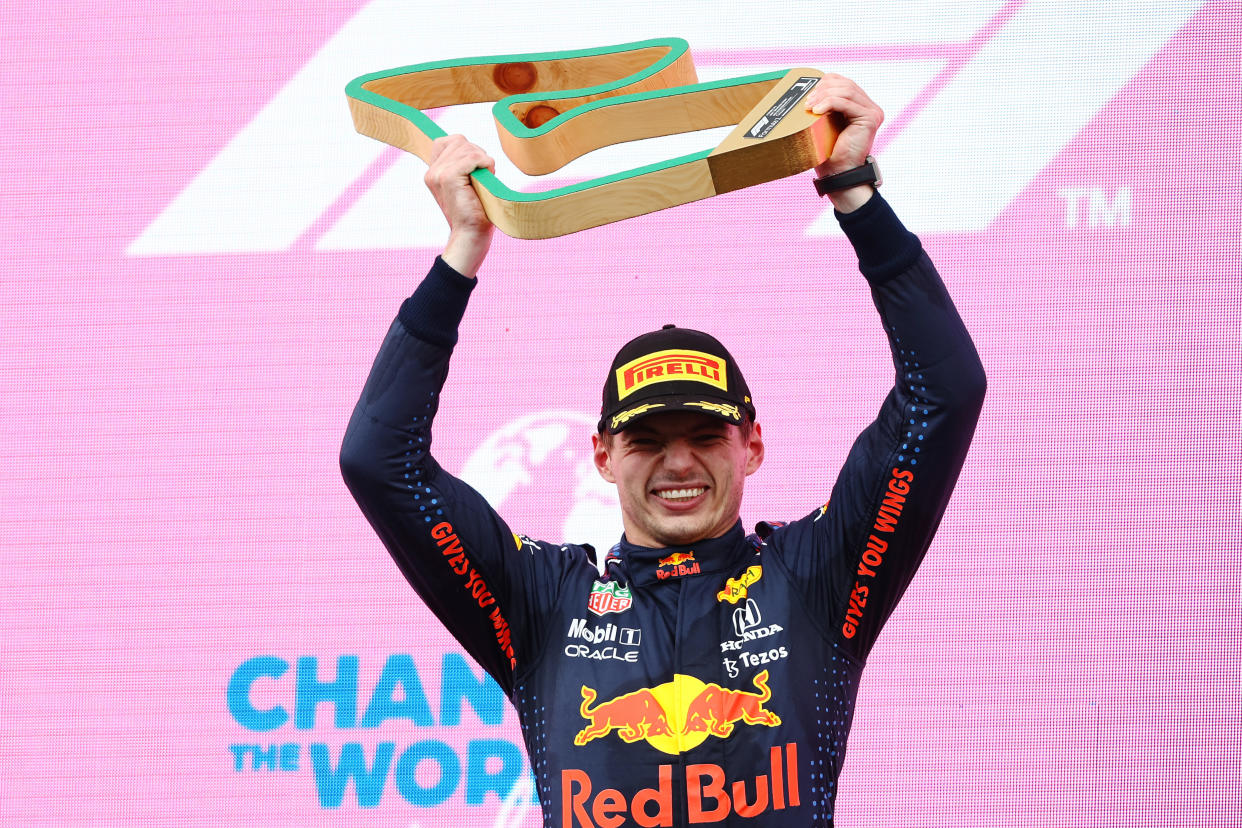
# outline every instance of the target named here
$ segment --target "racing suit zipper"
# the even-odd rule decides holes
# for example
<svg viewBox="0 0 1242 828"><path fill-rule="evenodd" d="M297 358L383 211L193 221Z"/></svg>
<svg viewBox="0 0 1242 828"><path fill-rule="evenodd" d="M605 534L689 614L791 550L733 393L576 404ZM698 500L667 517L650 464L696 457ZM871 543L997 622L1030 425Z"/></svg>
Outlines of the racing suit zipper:
<svg viewBox="0 0 1242 828"><path fill-rule="evenodd" d="M686 638L683 634L684 607L686 602L681 594L686 581L677 578L675 585L677 592L676 602L677 606L673 658L673 675L683 673L682 652L682 641ZM688 805L685 801L684 786L681 807L676 810L675 823L678 828L687 828L682 814L688 814ZM675 683L674 699L677 710L684 710L687 702L682 697L681 683ZM685 752L679 749L677 760L679 771L678 778L684 780L686 776L686 767Z"/></svg>

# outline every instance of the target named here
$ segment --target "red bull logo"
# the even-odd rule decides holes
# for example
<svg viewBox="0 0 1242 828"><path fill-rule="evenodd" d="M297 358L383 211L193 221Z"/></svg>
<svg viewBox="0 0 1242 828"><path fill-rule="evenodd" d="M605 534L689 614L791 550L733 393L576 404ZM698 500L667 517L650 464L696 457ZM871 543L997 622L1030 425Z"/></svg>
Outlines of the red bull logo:
<svg viewBox="0 0 1242 828"><path fill-rule="evenodd" d="M644 688L615 698L590 708L597 698L596 691L584 685L581 689L582 697L579 714L590 723L575 736L574 744L581 746L594 739L603 737L615 729L623 741L630 743L653 736L672 736L665 711L650 689Z"/></svg>
<svg viewBox="0 0 1242 828"><path fill-rule="evenodd" d="M659 559L658 566L662 567L667 566L675 566L687 562L692 562L695 560L693 551L689 552L676 552L664 558Z"/></svg>
<svg viewBox="0 0 1242 828"><path fill-rule="evenodd" d="M753 684L761 692L755 693L739 690L730 690L715 684L708 684L689 705L682 730L683 735L705 731L725 739L731 735L736 722L774 727L781 723L780 717L763 707L773 696L767 684L769 673L765 669L754 677Z"/></svg>
<svg viewBox="0 0 1242 828"><path fill-rule="evenodd" d="M711 763L687 764L681 782L684 786L687 819L690 824L727 822L732 815L744 818L753 818L769 810L800 807L799 771L797 742L769 748L769 771L747 778L730 780L722 766ZM592 797L594 787L592 777L584 770L568 768L561 773L562 828L612 828L623 825L669 826L674 824L673 812L674 765L660 764L655 788L641 788L631 797L613 787L605 787Z"/></svg>
<svg viewBox="0 0 1242 828"><path fill-rule="evenodd" d="M629 744L643 739L658 750L673 755L692 749L711 736L729 738L738 723L771 727L781 725L780 716L765 707L773 695L768 685L769 673L764 669L751 680L756 691L729 689L714 683L706 684L695 677L677 674L672 681L650 688L643 688L597 704L598 693L592 688L582 685L581 716L589 723L575 736L574 743L579 746L614 733Z"/></svg>
<svg viewBox="0 0 1242 828"><path fill-rule="evenodd" d="M658 560L656 574L658 579L665 579L699 573L700 565L695 559L693 551L689 552L675 552L668 556ZM665 567L672 567L666 570Z"/></svg>

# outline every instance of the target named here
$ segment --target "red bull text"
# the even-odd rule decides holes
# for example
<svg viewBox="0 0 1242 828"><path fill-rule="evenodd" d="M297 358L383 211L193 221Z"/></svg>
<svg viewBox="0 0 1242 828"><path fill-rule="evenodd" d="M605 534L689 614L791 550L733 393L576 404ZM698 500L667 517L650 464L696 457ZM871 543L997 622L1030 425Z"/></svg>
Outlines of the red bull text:
<svg viewBox="0 0 1242 828"><path fill-rule="evenodd" d="M700 564L695 560L694 553L690 552L675 552L666 557L659 559L656 574L658 579L665 579L700 573ZM664 567L671 567L669 570Z"/></svg>
<svg viewBox="0 0 1242 828"><path fill-rule="evenodd" d="M778 810L800 806L799 773L797 743L770 747L768 772L746 779L730 779L720 765L709 763L685 765L683 780L688 823L693 824L721 823L736 815L745 818L758 816L769 809ZM580 769L564 769L561 774L562 828L617 828L630 823L647 828L673 825L673 790L676 767L671 764L660 764L655 787L639 789L631 798L614 788L606 787L596 792L591 775Z"/></svg>

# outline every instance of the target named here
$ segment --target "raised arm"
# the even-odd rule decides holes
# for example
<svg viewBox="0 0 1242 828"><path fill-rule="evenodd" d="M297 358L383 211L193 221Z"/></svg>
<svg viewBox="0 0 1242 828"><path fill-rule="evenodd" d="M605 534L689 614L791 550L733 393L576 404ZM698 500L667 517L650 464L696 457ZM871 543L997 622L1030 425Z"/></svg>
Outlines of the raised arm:
<svg viewBox="0 0 1242 828"><path fill-rule="evenodd" d="M492 159L459 136L439 140L426 180L450 223L450 241L413 294L404 302L381 347L348 426L341 451L341 468L348 489L410 584L461 644L509 692L517 669L534 658L540 614L536 602L555 595L576 547L541 546L537 555L519 539L479 493L445 471L432 455L432 426L460 323L491 237L491 228L469 183L469 172Z"/></svg>
<svg viewBox="0 0 1242 828"><path fill-rule="evenodd" d="M869 184L832 194L839 222L858 255L860 271L868 281L893 360L895 380L875 420L857 438L823 508L775 533L770 541L776 556L806 588L807 601L823 622L821 630L858 658L865 658L884 624L912 579L940 523L972 439L986 387L985 373L970 337L940 277L915 235L906 230L888 204ZM838 111L851 122L841 135L851 143L833 154L824 173L832 174L863 164L882 116L854 84L841 79L822 89L809 105Z"/></svg>

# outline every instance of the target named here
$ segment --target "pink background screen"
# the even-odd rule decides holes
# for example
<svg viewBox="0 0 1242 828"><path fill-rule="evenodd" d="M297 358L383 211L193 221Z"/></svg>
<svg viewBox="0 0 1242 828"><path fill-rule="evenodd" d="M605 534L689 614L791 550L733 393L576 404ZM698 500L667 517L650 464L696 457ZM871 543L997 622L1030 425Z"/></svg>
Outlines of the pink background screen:
<svg viewBox="0 0 1242 828"><path fill-rule="evenodd" d="M690 41L702 80L808 65L855 77L888 114L877 144L888 199L936 260L984 359L991 386L972 452L929 557L879 641L864 680L838 803L839 822L853 826L1242 825L1239 461L1240 49L1242 9L1237 2L1023 2L771 4L680 3L677 23L662 4L514 4L325 0L212 4L172 0L159 4L6 4L2 89L0 279L0 687L0 822L15 825L539 825L514 712L410 591L342 486L336 456L347 419L386 328L447 235L421 180L423 162L354 133L343 88L360 73L444 58L584 48L675 34ZM769 459L748 485L743 521L799 517L821 504L854 436L874 415L892 379L885 343L849 246L805 175L558 239L534 243L498 238L464 324L436 434L440 461L481 488L518 532L608 547L620 533L614 496L585 464L604 369L620 342L667 322L717 332L743 364L763 421ZM719 136L699 134L602 151L539 183L502 164L500 178L517 186L561 184L715 145ZM443 126L495 147L486 106L439 112Z"/></svg>

